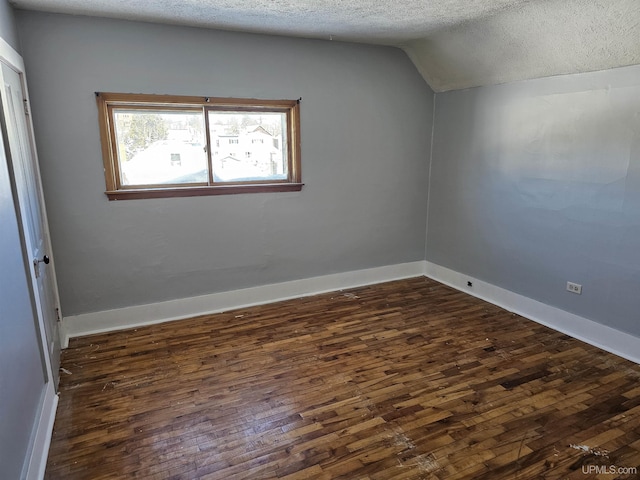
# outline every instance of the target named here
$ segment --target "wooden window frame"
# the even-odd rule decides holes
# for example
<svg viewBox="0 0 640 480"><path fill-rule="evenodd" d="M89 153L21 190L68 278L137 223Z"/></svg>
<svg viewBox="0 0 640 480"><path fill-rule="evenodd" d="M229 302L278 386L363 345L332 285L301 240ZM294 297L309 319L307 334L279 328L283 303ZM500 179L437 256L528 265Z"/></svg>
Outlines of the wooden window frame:
<svg viewBox="0 0 640 480"><path fill-rule="evenodd" d="M129 94L96 92L106 188L105 193L110 200L120 200L154 198L198 196L252 193L301 191L303 184L301 180L300 137L300 100L270 100L143 94ZM130 108L136 110L162 110L201 111L204 119L207 161L209 172L209 183L195 183L183 185L122 185L113 111L120 108ZM286 117L288 178L281 180L226 182L214 182L212 172L212 149L207 113L211 111L266 112L284 113Z"/></svg>

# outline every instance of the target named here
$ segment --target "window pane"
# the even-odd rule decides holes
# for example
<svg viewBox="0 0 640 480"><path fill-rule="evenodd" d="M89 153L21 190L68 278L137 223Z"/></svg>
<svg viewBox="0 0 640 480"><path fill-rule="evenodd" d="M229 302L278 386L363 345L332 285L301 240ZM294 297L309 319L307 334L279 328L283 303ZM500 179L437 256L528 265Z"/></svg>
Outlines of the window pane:
<svg viewBox="0 0 640 480"><path fill-rule="evenodd" d="M274 180L286 180L288 176L286 126L286 113L254 112L209 111L209 123L211 143L214 147L212 153L212 158L214 182L228 182Z"/></svg>
<svg viewBox="0 0 640 480"><path fill-rule="evenodd" d="M204 124L201 112L118 109L114 109L114 117L117 147L122 185L150 185L208 183L207 161L204 146Z"/></svg>

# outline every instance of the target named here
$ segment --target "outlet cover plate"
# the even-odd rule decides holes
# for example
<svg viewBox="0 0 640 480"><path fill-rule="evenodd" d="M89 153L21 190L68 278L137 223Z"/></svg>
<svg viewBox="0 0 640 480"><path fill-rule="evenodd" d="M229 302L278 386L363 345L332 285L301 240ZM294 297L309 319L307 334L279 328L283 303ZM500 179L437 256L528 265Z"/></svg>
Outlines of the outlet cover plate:
<svg viewBox="0 0 640 480"><path fill-rule="evenodd" d="M567 291L580 295L582 291L582 285L575 283L571 282L567 282L567 286L566 287Z"/></svg>

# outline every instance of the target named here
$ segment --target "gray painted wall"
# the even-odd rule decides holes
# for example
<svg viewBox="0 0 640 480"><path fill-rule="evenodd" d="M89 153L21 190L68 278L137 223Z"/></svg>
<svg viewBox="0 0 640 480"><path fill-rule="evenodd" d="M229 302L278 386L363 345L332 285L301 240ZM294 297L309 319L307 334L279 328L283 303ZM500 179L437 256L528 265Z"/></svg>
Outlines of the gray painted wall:
<svg viewBox="0 0 640 480"><path fill-rule="evenodd" d="M20 51L19 47L18 36L14 14L14 10L7 0L0 0L0 36L14 49Z"/></svg>
<svg viewBox="0 0 640 480"><path fill-rule="evenodd" d="M45 384L45 378L29 284L23 253L14 200L11 187L7 162L0 134L0 292L0 477L8 479L22 479L22 471L31 446L31 438L42 401Z"/></svg>
<svg viewBox="0 0 640 480"><path fill-rule="evenodd" d="M393 48L286 38L21 11L17 15L21 44L26 64L38 147L64 314L71 315L398 263L424 260L428 163L433 94L402 50ZM230 97L303 98L301 110L303 192L109 202L105 194L94 91L161 93Z"/></svg>
<svg viewBox="0 0 640 480"><path fill-rule="evenodd" d="M640 165L640 66L588 74L551 78L437 94L430 191L427 260L469 275L626 332L640 336ZM567 280L584 285L581 297L565 290Z"/></svg>

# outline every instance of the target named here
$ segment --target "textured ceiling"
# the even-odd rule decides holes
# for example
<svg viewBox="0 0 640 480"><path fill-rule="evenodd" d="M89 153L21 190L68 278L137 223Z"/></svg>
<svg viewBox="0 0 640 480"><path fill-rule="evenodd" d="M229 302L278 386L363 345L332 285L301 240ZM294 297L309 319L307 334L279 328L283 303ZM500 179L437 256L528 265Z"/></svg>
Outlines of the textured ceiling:
<svg viewBox="0 0 640 480"><path fill-rule="evenodd" d="M233 30L400 46L405 50L433 90L440 91L568 73L584 72L640 63L640 0L133 0L10 0L17 8L74 14L100 16Z"/></svg>

